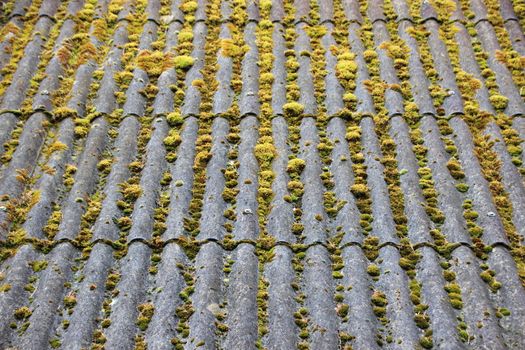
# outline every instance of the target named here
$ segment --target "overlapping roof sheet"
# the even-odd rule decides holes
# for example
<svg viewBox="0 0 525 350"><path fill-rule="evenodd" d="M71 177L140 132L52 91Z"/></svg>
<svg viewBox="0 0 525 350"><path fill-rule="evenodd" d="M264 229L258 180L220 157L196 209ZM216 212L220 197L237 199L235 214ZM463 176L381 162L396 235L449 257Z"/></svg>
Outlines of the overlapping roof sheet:
<svg viewBox="0 0 525 350"><path fill-rule="evenodd" d="M0 236L0 349L418 349L525 349L525 247L525 200L523 140L525 136L525 2L521 0L83 0L0 0Z"/></svg>

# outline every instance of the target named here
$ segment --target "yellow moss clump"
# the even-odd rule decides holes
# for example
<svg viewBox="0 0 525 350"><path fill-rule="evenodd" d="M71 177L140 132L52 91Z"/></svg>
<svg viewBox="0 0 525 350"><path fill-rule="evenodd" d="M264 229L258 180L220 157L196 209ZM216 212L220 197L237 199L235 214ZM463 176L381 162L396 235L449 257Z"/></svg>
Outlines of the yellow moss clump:
<svg viewBox="0 0 525 350"><path fill-rule="evenodd" d="M259 22L259 26L263 29L268 29L273 27L273 23L269 20L262 20Z"/></svg>
<svg viewBox="0 0 525 350"><path fill-rule="evenodd" d="M196 11L198 7L198 3L195 1L187 1L182 4L181 3L180 9L185 13L192 13Z"/></svg>
<svg viewBox="0 0 525 350"><path fill-rule="evenodd" d="M353 79L355 78L355 74L358 68L357 64L354 60L355 55L348 52L343 54L339 55L338 60L339 60L336 66L336 69L338 78L346 80Z"/></svg>
<svg viewBox="0 0 525 350"><path fill-rule="evenodd" d="M88 134L89 130L90 120L86 118L75 118L75 125L76 125L74 130L77 137L84 137Z"/></svg>
<svg viewBox="0 0 525 350"><path fill-rule="evenodd" d="M403 50L403 48L391 42L384 42L378 47L387 51L388 55L392 58L398 58L403 57L407 54Z"/></svg>
<svg viewBox="0 0 525 350"><path fill-rule="evenodd" d="M221 53L223 56L230 57L236 57L242 55L246 50L246 48L238 45L233 41L235 40L228 38L226 38L221 40L220 45L221 49Z"/></svg>
<svg viewBox="0 0 525 350"><path fill-rule="evenodd" d="M154 313L154 308L153 304L149 303L145 303L138 306L138 310L140 313L138 318L137 319L136 323L140 330L145 331L147 328L149 324Z"/></svg>
<svg viewBox="0 0 525 350"><path fill-rule="evenodd" d="M18 245L23 242L27 235L26 231L23 229L18 229L8 233L7 240L10 245Z"/></svg>
<svg viewBox="0 0 525 350"><path fill-rule="evenodd" d="M98 52L96 47L90 42L86 43L80 47L80 51L78 63L82 64L89 60L94 59L97 55Z"/></svg>
<svg viewBox="0 0 525 350"><path fill-rule="evenodd" d="M4 41L4 40L8 35L12 35L13 40L14 40L14 36L18 35L20 31L20 28L12 22L8 22L0 31L0 41Z"/></svg>
<svg viewBox="0 0 525 350"><path fill-rule="evenodd" d="M113 161L110 159L103 159L97 164L97 168L100 172L104 173L109 172L109 170L111 167Z"/></svg>
<svg viewBox="0 0 525 350"><path fill-rule="evenodd" d="M141 187L137 184L122 184L121 187L121 192L125 200L129 201L133 201L137 199L142 193L142 191Z"/></svg>
<svg viewBox="0 0 525 350"><path fill-rule="evenodd" d="M272 142L266 142L262 143L255 146L255 155L259 162L262 163L262 162L270 164L273 159L276 155L276 150Z"/></svg>
<svg viewBox="0 0 525 350"><path fill-rule="evenodd" d="M171 151L175 150L178 145L182 142L182 138L176 130L172 129L173 130L170 130L169 134L164 140L164 146L165 144L167 150Z"/></svg>
<svg viewBox="0 0 525 350"><path fill-rule="evenodd" d="M77 112L73 109L66 107L58 107L53 110L52 116L53 120L58 121L60 121L70 117L76 118L77 116Z"/></svg>
<svg viewBox="0 0 525 350"><path fill-rule="evenodd" d="M348 104L350 104L352 105L357 103L357 97L355 94L351 93L345 93L343 96L343 101Z"/></svg>
<svg viewBox="0 0 525 350"><path fill-rule="evenodd" d="M184 55L179 55L181 56L176 56L173 60L174 67L177 69L184 70L188 70L194 63L194 58L190 56Z"/></svg>
<svg viewBox="0 0 525 350"><path fill-rule="evenodd" d="M107 40L108 32L108 28L106 20L102 18L100 18L92 21L93 31L93 36L95 36L98 40L103 41Z"/></svg>
<svg viewBox="0 0 525 350"><path fill-rule="evenodd" d="M260 78L260 82L265 84L269 84L273 83L274 79L274 77L272 73L269 72L261 74Z"/></svg>
<svg viewBox="0 0 525 350"><path fill-rule="evenodd" d="M324 36L327 32L327 28L324 26L311 26L307 28L307 33L310 38L314 39L318 39Z"/></svg>
<svg viewBox="0 0 525 350"><path fill-rule="evenodd" d="M44 152L47 156L49 156L55 152L60 151L67 150L68 148L69 147L65 144L59 141L56 141L54 142L48 146Z"/></svg>
<svg viewBox="0 0 525 350"><path fill-rule="evenodd" d="M295 200L299 198L304 192L304 186L302 182L297 180L293 180L288 182L287 187L290 192L292 196L292 200Z"/></svg>
<svg viewBox="0 0 525 350"><path fill-rule="evenodd" d="M183 124L184 119L179 112L171 112L173 113L169 113L166 117L166 119L169 125L173 127L174 126L179 126Z"/></svg>
<svg viewBox="0 0 525 350"><path fill-rule="evenodd" d="M366 61L366 62L370 63L373 60L377 58L377 54L374 50L370 49L368 49L363 52L363 56Z"/></svg>
<svg viewBox="0 0 525 350"><path fill-rule="evenodd" d="M502 110L506 108L509 100L508 98L502 95L495 94L495 95L490 96L489 99L492 105L498 110Z"/></svg>
<svg viewBox="0 0 525 350"><path fill-rule="evenodd" d="M296 159L291 159L288 163L287 168L287 172L290 174L300 174L304 169L306 165L306 163L303 159L295 158Z"/></svg>
<svg viewBox="0 0 525 350"><path fill-rule="evenodd" d="M132 80L133 78L133 73L128 71L121 71L116 73L115 72L114 78L117 85L124 89L127 88L127 87Z"/></svg>
<svg viewBox="0 0 525 350"><path fill-rule="evenodd" d="M361 137L361 132L359 128L349 128L349 130L346 135L345 137L347 141L352 142L356 142L360 141Z"/></svg>
<svg viewBox="0 0 525 350"><path fill-rule="evenodd" d="M375 264L370 264L367 268L367 273L372 276L375 277L379 276L380 274L380 268Z"/></svg>
<svg viewBox="0 0 525 350"><path fill-rule="evenodd" d="M283 109L285 116L290 117L297 117L301 115L304 111L304 106L301 104L297 102L290 102L283 105Z"/></svg>
<svg viewBox="0 0 525 350"><path fill-rule="evenodd" d="M163 72L168 69L173 68L174 64L171 53L165 53L158 51L153 52L149 50L141 50L137 57L137 66L143 70L151 77L157 77Z"/></svg>
<svg viewBox="0 0 525 350"><path fill-rule="evenodd" d="M353 193L355 197L360 198L367 197L368 193L368 187L364 184L355 184L351 186L351 192Z"/></svg>
<svg viewBox="0 0 525 350"><path fill-rule="evenodd" d="M261 10L268 12L271 10L272 6L272 1L270 0L261 0L260 2L260 6Z"/></svg>
<svg viewBox="0 0 525 350"><path fill-rule="evenodd" d="M455 158L451 158L447 163L447 167L451 174L453 178L458 179L458 180L464 178L464 172L463 172L460 164Z"/></svg>
<svg viewBox="0 0 525 350"><path fill-rule="evenodd" d="M193 33L189 30L183 30L181 31L180 31L177 37L179 42L179 43L190 42L193 40Z"/></svg>
<svg viewBox="0 0 525 350"><path fill-rule="evenodd" d="M14 317L18 320L20 320L28 318L30 315L31 317L32 312L28 307L24 306L15 310L14 315Z"/></svg>

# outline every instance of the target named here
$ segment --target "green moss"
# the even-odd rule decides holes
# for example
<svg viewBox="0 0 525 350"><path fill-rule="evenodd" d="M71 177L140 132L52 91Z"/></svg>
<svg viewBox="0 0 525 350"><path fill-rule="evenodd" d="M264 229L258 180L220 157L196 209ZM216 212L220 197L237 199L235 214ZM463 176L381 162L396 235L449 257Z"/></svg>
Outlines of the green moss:
<svg viewBox="0 0 525 350"><path fill-rule="evenodd" d="M465 219L470 220L476 220L479 216L479 214L475 211L469 210L465 210L464 214L463 215Z"/></svg>
<svg viewBox="0 0 525 350"><path fill-rule="evenodd" d="M226 187L223 191L222 196L225 202L233 204L235 204L237 193L238 195L239 190L236 188L230 188Z"/></svg>
<svg viewBox="0 0 525 350"><path fill-rule="evenodd" d="M45 227L44 225L43 231L48 239L53 239L56 234L58 233L59 227L60 222L62 217L62 214L60 210L54 210L52 214L50 216L46 225Z"/></svg>
<svg viewBox="0 0 525 350"><path fill-rule="evenodd" d="M456 179L461 179L465 177L464 173L461 168L461 166L458 161L454 158L451 158L447 164L447 168L448 168L453 178L454 177Z"/></svg>
<svg viewBox="0 0 525 350"><path fill-rule="evenodd" d="M369 190L367 186L364 184L355 184L350 187L351 191L356 198L366 198L368 195Z"/></svg>
<svg viewBox="0 0 525 350"><path fill-rule="evenodd" d="M180 6L180 9L185 13L192 13L196 11L198 7L198 3L195 1L185 1L187 2L183 2Z"/></svg>
<svg viewBox="0 0 525 350"><path fill-rule="evenodd" d="M370 49L368 49L364 51L363 54L364 59L368 62L370 62L375 59L377 58L377 54L374 50Z"/></svg>
<svg viewBox="0 0 525 350"><path fill-rule="evenodd" d="M373 292L371 300L373 305L378 306L383 306L387 305L387 302L386 297L384 293L379 291L375 291Z"/></svg>
<svg viewBox="0 0 525 350"><path fill-rule="evenodd" d="M353 61L355 55L348 53L339 56L339 61L336 66L337 73L339 78L347 80L354 79L358 68L357 63Z"/></svg>
<svg viewBox="0 0 525 350"><path fill-rule="evenodd" d="M75 294L73 293L71 293L64 297L64 306L69 309L74 307L75 306L77 302L77 298Z"/></svg>
<svg viewBox="0 0 525 350"><path fill-rule="evenodd" d="M295 158L290 160L289 161L287 167L287 172L292 175L293 174L297 175L301 173L304 169L306 165L306 163L303 159Z"/></svg>
<svg viewBox="0 0 525 350"><path fill-rule="evenodd" d="M8 237L7 235L7 240L9 244L15 246L20 244L27 238L27 234L25 230L20 228L9 232Z"/></svg>
<svg viewBox="0 0 525 350"><path fill-rule="evenodd" d="M220 322L216 322L216 327L219 332L224 333L228 332L229 328L226 324Z"/></svg>
<svg viewBox="0 0 525 350"><path fill-rule="evenodd" d="M490 284L489 282L489 286L492 292L497 292L502 286L501 282L499 282L495 280L493 280Z"/></svg>
<svg viewBox="0 0 525 350"><path fill-rule="evenodd" d="M300 235L303 231L304 230L304 226L301 224L296 222L292 224L292 233L296 235Z"/></svg>
<svg viewBox="0 0 525 350"><path fill-rule="evenodd" d="M306 327L308 324L308 320L307 316L308 314L307 310L306 313L302 313L299 311L295 313L294 314L295 323L298 327L302 328ZM306 308L302 308L299 310L306 310Z"/></svg>
<svg viewBox="0 0 525 350"><path fill-rule="evenodd" d="M173 67L174 63L170 53L164 53L160 51L141 50L138 54L137 59L137 66L143 70L151 77L155 78L159 76L163 72L168 69Z"/></svg>
<svg viewBox="0 0 525 350"><path fill-rule="evenodd" d="M46 154L48 156L52 155L54 152L66 150L68 149L68 146L65 144L59 141L55 141L47 147L46 148L44 152L44 154Z"/></svg>
<svg viewBox="0 0 525 350"><path fill-rule="evenodd" d="M522 153L522 149L520 145L519 144L517 145L509 145L507 146L507 150L511 156L520 156Z"/></svg>
<svg viewBox="0 0 525 350"><path fill-rule="evenodd" d="M420 340L420 344L423 348L427 349L431 349L433 346L433 341L431 337L422 337Z"/></svg>
<svg viewBox="0 0 525 350"><path fill-rule="evenodd" d="M141 187L137 184L131 184L125 183L120 185L121 189L121 192L123 196L126 201L134 201L139 198L139 197L142 193L142 191Z"/></svg>
<svg viewBox="0 0 525 350"><path fill-rule="evenodd" d="M343 318L347 316L349 311L349 306L350 305L341 303L336 306L336 313L337 313L339 317L343 317Z"/></svg>
<svg viewBox="0 0 525 350"><path fill-rule="evenodd" d="M297 102L290 102L283 105L283 110L286 117L294 118L295 117L299 117L304 111L304 106L301 104Z"/></svg>
<svg viewBox="0 0 525 350"><path fill-rule="evenodd" d="M467 184L463 183L460 183L456 185L456 189L460 192L464 193L468 191L469 190L469 186Z"/></svg>
<svg viewBox="0 0 525 350"><path fill-rule="evenodd" d="M454 283L450 283L446 285L445 285L444 289L449 293L453 293L460 294L461 292L461 290L458 284Z"/></svg>
<svg viewBox="0 0 525 350"><path fill-rule="evenodd" d="M502 307L503 308L498 308L498 312L503 316L507 317L511 315L511 313L509 309Z"/></svg>
<svg viewBox="0 0 525 350"><path fill-rule="evenodd" d="M385 307L375 306L373 307L373 311L376 316L376 317L381 318L385 316L386 314L386 309Z"/></svg>
<svg viewBox="0 0 525 350"><path fill-rule="evenodd" d="M266 162L270 163L273 160L277 153L275 147L271 141L267 140L265 140L261 138L260 141L261 143L257 144L254 151L255 155L259 162L260 163Z"/></svg>
<svg viewBox="0 0 525 350"><path fill-rule="evenodd" d="M184 71L189 69L193 66L194 62L194 58L190 56L182 55L178 56L176 56L173 60L173 64L176 69L182 70Z"/></svg>
<svg viewBox="0 0 525 350"><path fill-rule="evenodd" d="M302 182L298 180L292 180L288 182L287 187L290 192L292 196L292 201L294 201L298 199L304 192L304 186Z"/></svg>
<svg viewBox="0 0 525 350"><path fill-rule="evenodd" d="M31 266L34 272L39 272L47 268L48 262L44 260L40 261L35 261L31 262Z"/></svg>
<svg viewBox="0 0 525 350"><path fill-rule="evenodd" d="M444 270L443 272L443 276L446 281L451 282L455 280L456 276L454 272L448 270Z"/></svg>
<svg viewBox="0 0 525 350"><path fill-rule="evenodd" d="M379 266L378 266L375 264L370 264L367 268L367 273L371 276L375 277L379 276L381 271L380 270Z"/></svg>
<svg viewBox="0 0 525 350"><path fill-rule="evenodd" d="M492 105L498 110L503 110L507 107L509 100L508 98L502 95L496 94L495 94L491 96L490 95L489 99Z"/></svg>
<svg viewBox="0 0 525 350"><path fill-rule="evenodd" d="M184 31L180 31L177 37L179 42L179 43L190 42L193 40L193 36L194 37L192 32L188 30L182 30Z"/></svg>
<svg viewBox="0 0 525 350"><path fill-rule="evenodd" d="M168 136L163 141L165 146L168 151L172 151L176 150L177 146L182 142L182 139L180 135L177 130L173 129L171 129Z"/></svg>
<svg viewBox="0 0 525 350"><path fill-rule="evenodd" d="M14 315L14 316L17 320L21 320L29 318L31 316L32 312L28 307L24 306L15 310Z"/></svg>
<svg viewBox="0 0 525 350"><path fill-rule="evenodd" d="M182 125L184 120L184 119L180 113L178 112L170 112L166 117L166 119L169 125L173 127Z"/></svg>
<svg viewBox="0 0 525 350"><path fill-rule="evenodd" d="M332 277L335 279L342 279L344 276L342 272L340 271L333 271L332 273Z"/></svg>
<svg viewBox="0 0 525 350"><path fill-rule="evenodd" d="M145 331L147 329L152 317L153 317L154 312L154 308L153 304L149 303L145 303L138 306L139 315L136 321L137 326L138 326L141 331Z"/></svg>
<svg viewBox="0 0 525 350"><path fill-rule="evenodd" d="M467 331L465 330L459 330L459 332L458 333L460 338L463 342L467 342L470 338L470 337Z"/></svg>
<svg viewBox="0 0 525 350"><path fill-rule="evenodd" d="M414 261L408 258L404 257L401 257L399 261L399 265L405 270L410 270L414 269L416 261Z"/></svg>
<svg viewBox="0 0 525 350"><path fill-rule="evenodd" d="M274 77L272 73L269 72L261 74L260 79L261 83L268 84L269 84L273 83L274 79Z"/></svg>
<svg viewBox="0 0 525 350"><path fill-rule="evenodd" d="M463 308L463 304L461 300L462 299L450 299L450 302L453 308L459 310Z"/></svg>
<svg viewBox="0 0 525 350"><path fill-rule="evenodd" d="M109 171L113 162L111 159L102 159L97 165L97 169L102 173L109 173Z"/></svg>
<svg viewBox="0 0 525 350"><path fill-rule="evenodd" d="M143 168L144 164L140 161L136 160L138 161L134 161L128 164L128 169L134 174L139 174Z"/></svg>
<svg viewBox="0 0 525 350"><path fill-rule="evenodd" d="M49 343L51 347L51 348L55 349L60 347L61 345L61 341L57 338L55 338L51 340L50 339Z"/></svg>
<svg viewBox="0 0 525 350"><path fill-rule="evenodd" d="M0 285L0 293L4 292L8 292L12 288L11 284L6 284L8 283Z"/></svg>
<svg viewBox="0 0 525 350"><path fill-rule="evenodd" d="M114 79L115 81L119 87L123 88L127 88L131 82L134 76L132 72L128 71L120 71L116 73L115 72Z"/></svg>
<svg viewBox="0 0 525 350"><path fill-rule="evenodd" d="M427 329L429 326L429 319L427 315L423 314L417 314L414 316L414 320L417 326L422 329Z"/></svg>
<svg viewBox="0 0 525 350"><path fill-rule="evenodd" d="M232 39L230 38L225 38L220 40L221 53L223 56L230 57L242 56L247 49L246 47L240 46Z"/></svg>

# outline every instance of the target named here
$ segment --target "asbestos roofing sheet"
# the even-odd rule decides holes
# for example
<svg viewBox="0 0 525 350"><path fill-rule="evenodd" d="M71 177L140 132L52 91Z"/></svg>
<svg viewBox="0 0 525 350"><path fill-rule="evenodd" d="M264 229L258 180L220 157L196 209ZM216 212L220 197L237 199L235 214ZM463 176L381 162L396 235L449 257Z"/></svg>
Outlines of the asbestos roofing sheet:
<svg viewBox="0 0 525 350"><path fill-rule="evenodd" d="M430 349L525 349L525 167L525 97L523 2L506 0L67 0L0 0L0 349Z"/></svg>

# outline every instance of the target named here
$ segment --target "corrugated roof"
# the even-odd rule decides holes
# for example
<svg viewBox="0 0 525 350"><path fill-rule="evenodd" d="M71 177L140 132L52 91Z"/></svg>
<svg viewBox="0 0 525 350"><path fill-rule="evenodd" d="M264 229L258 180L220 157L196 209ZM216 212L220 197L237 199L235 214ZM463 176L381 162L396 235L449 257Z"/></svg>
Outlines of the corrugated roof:
<svg viewBox="0 0 525 350"><path fill-rule="evenodd" d="M525 349L525 247L525 197L523 140L525 136L525 9L524 0L296 0L68 0L0 1L0 148L0 348L5 349L253 349L415 349Z"/></svg>

